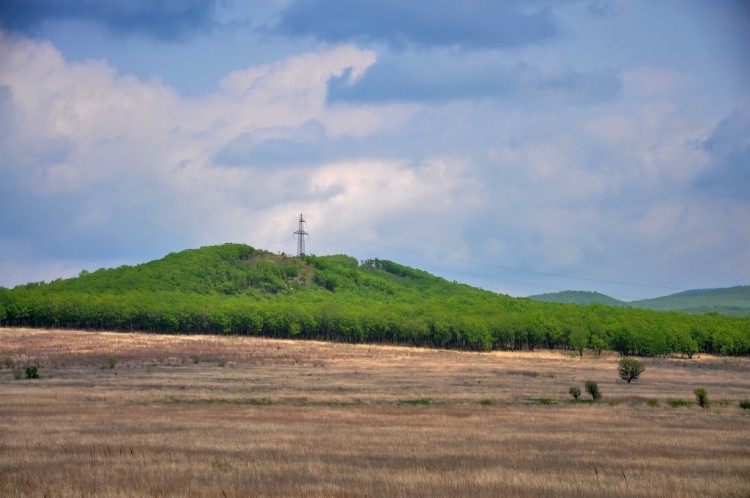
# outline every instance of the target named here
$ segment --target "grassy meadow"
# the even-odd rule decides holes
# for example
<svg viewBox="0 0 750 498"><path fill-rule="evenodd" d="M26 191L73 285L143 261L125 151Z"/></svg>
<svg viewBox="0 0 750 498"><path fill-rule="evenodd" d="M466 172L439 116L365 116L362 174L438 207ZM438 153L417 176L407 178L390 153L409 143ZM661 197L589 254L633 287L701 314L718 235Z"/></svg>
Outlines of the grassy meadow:
<svg viewBox="0 0 750 498"><path fill-rule="evenodd" d="M741 357L645 358L646 372L632 385L617 378L617 354L577 356L566 351L472 353L431 349L216 336L189 336L0 328L0 497L145 496L432 496L639 496L750 496L750 410L739 408L739 401L750 399L750 359ZM600 402L572 402L567 389L596 379L604 397ZM15 379L11 365L39 364L40 379ZM704 410L695 403L694 388L706 387L711 404Z"/></svg>

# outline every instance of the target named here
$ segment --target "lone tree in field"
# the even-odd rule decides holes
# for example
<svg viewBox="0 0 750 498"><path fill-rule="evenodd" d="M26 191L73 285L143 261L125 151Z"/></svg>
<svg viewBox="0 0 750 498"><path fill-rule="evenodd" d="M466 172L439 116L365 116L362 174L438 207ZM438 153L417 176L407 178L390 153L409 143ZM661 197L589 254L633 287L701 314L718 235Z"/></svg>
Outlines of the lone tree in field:
<svg viewBox="0 0 750 498"><path fill-rule="evenodd" d="M597 381L589 380L585 382L585 388L588 393L592 396L593 401L598 401L601 397L601 393L598 387Z"/></svg>
<svg viewBox="0 0 750 498"><path fill-rule="evenodd" d="M708 397L707 392L705 388L699 387L694 390L695 397L698 403L702 408L706 408L708 405Z"/></svg>
<svg viewBox="0 0 750 498"><path fill-rule="evenodd" d="M628 383L635 381L645 369L644 365L640 361L630 358L624 358L619 361L618 373L620 377Z"/></svg>

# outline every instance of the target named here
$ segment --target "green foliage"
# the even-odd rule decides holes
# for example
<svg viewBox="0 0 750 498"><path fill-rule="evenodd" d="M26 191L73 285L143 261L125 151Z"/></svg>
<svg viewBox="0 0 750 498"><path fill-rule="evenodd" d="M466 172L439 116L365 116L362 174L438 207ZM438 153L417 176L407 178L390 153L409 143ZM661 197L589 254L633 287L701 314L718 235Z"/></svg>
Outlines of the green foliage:
<svg viewBox="0 0 750 498"><path fill-rule="evenodd" d="M732 288L716 289L692 290L657 298L628 302L618 300L597 292L579 291L566 291L530 296L530 299L545 302L588 305L594 303L599 303L610 306L628 307L664 311L679 311L694 314L714 313L737 316L750 317L750 286L737 286Z"/></svg>
<svg viewBox="0 0 750 498"><path fill-rule="evenodd" d="M605 306L545 303L527 299L516 299L462 285L387 260L371 259L360 264L353 258L341 255L294 258L258 250L242 244L229 244L173 253L160 260L140 265L98 270L70 279L19 286L12 290L0 288L0 321L1 325L179 333L205 333L362 342L381 342L469 350L557 348L599 352L611 348L629 356L706 353L734 355L750 355L750 319L713 315L698 316Z"/></svg>
<svg viewBox="0 0 750 498"><path fill-rule="evenodd" d="M598 303L613 306L623 306L627 303L597 292L583 291L560 291L562 292L540 294L531 296L529 298L537 301L546 302L572 304L582 304L587 305L593 303Z"/></svg>
<svg viewBox="0 0 750 498"><path fill-rule="evenodd" d="M37 379L39 378L38 367L34 365L30 366L27 366L25 370L25 374L27 379Z"/></svg>
<svg viewBox="0 0 750 498"><path fill-rule="evenodd" d="M102 364L102 369L114 369L118 362L118 359L115 357L107 357L104 361L103 366Z"/></svg>
<svg viewBox="0 0 750 498"><path fill-rule="evenodd" d="M601 334L597 333L593 333L589 339L589 348L595 352L599 357L601 354L608 346L608 342L603 338Z"/></svg>
<svg viewBox="0 0 750 498"><path fill-rule="evenodd" d="M707 407L709 402L708 400L708 396L707 392L705 388L699 387L694 390L694 394L698 403L700 407L705 408Z"/></svg>
<svg viewBox="0 0 750 498"><path fill-rule="evenodd" d="M592 380L585 381L585 389L591 396L593 401L597 401L601 399L601 393L598 386L597 382Z"/></svg>
<svg viewBox="0 0 750 498"><path fill-rule="evenodd" d="M534 401L538 404L543 405L550 405L552 404L552 400L548 398L538 398Z"/></svg>
<svg viewBox="0 0 750 498"><path fill-rule="evenodd" d="M651 407L656 407L660 404L659 403L657 399L650 399L647 401L647 405Z"/></svg>
<svg viewBox="0 0 750 498"><path fill-rule="evenodd" d="M638 378L645 370L643 363L633 358L624 358L620 360L618 368L618 373L621 379L625 380L628 384L638 379Z"/></svg>
<svg viewBox="0 0 750 498"><path fill-rule="evenodd" d="M672 407L681 407L688 406L692 403L686 400L682 399L677 398L679 399L670 400L668 404Z"/></svg>
<svg viewBox="0 0 750 498"><path fill-rule="evenodd" d="M583 352L586 347L588 343L588 332L584 329L577 325L573 325L569 333L569 339L572 347L578 352L579 356L583 356Z"/></svg>
<svg viewBox="0 0 750 498"><path fill-rule="evenodd" d="M743 400L739 402L739 407L743 409L750 409L750 400Z"/></svg>
<svg viewBox="0 0 750 498"><path fill-rule="evenodd" d="M581 394L581 391L579 387L574 386L569 388L569 394L574 398L572 399L578 400Z"/></svg>
<svg viewBox="0 0 750 498"><path fill-rule="evenodd" d="M428 398L417 398L419 399L401 400L397 403L402 404L403 404L415 406L421 405L422 406L426 406L431 404L431 400Z"/></svg>
<svg viewBox="0 0 750 498"><path fill-rule="evenodd" d="M691 290L663 297L626 303L630 306L663 311L680 311L693 314L716 313L746 317L750 316L750 286L737 286L732 288Z"/></svg>

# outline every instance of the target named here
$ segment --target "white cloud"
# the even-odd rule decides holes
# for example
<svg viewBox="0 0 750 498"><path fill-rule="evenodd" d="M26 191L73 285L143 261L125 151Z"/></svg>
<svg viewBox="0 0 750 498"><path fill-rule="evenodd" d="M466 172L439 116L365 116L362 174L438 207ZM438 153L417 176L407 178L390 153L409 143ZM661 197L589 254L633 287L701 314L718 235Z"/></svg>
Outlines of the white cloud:
<svg viewBox="0 0 750 498"><path fill-rule="evenodd" d="M158 238L180 230L184 238L199 244L238 234L235 225L251 230L254 224L241 223L264 204L282 203L289 194L283 185L294 179L284 173L232 170L212 166L211 157L238 134L262 128L296 126L313 119L332 129L331 134L365 134L389 126L410 111L392 107L392 112L339 106L330 110L325 103L327 79L352 67L355 75L374 62L374 53L347 46L316 52L233 73L223 81L220 91L203 99L184 99L160 81L143 81L128 75L121 75L103 60L68 63L50 43L0 34L0 85L7 88L9 114L2 118L11 132L3 137L0 164L7 188L19 196L5 196L3 217L24 218L26 224L37 225L56 216L59 222L54 231L75 238L82 230L108 233L123 232L119 240L143 240L145 234ZM56 234L39 232L35 248L55 243ZM23 212L19 204L22 195L35 204L34 212ZM134 247L116 247L115 252L131 253ZM21 225L22 221L6 219L9 224ZM6 268L4 274L17 274Z"/></svg>
<svg viewBox="0 0 750 498"><path fill-rule="evenodd" d="M493 97L445 103L418 99L411 103L362 105L328 100L329 78L338 77L347 85L361 78L376 64L376 53L349 45L326 47L228 73L213 94L187 99L162 81L122 74L106 60L66 61L50 43L0 35L0 175L0 226L8 242L1 249L0 285L56 275L110 260L137 262L163 255L166 251L236 240L275 251L293 251L297 215L302 211L310 223L310 248L313 253L348 252L356 256L401 258L390 249L402 249L419 268L427 256L492 262L498 265L623 280L649 281L658 269L666 282L690 262L707 261L708 255L722 253L737 269L719 268L723 281L750 273L746 257L750 236L737 220L748 219L747 203L696 196L690 189L712 158L702 143L728 114L725 107L702 113L708 104L695 107L688 76L652 66L623 71L624 94L583 107L551 99L531 103ZM249 153L274 156L262 164L242 160ZM234 154L232 162L220 160L226 150Z"/></svg>

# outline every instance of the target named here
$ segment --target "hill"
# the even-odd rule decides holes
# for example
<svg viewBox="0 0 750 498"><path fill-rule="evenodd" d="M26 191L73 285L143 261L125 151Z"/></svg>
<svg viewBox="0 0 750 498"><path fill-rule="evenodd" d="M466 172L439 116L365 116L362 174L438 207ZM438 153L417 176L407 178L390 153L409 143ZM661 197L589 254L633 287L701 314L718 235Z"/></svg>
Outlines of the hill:
<svg viewBox="0 0 750 498"><path fill-rule="evenodd" d="M750 316L750 286L736 286L731 288L691 290L663 297L651 299L629 302L628 306L666 311L672 310L698 314L713 312L732 315L745 316Z"/></svg>
<svg viewBox="0 0 750 498"><path fill-rule="evenodd" d="M680 352L689 356L699 351L726 354L750 354L750 320L717 315L699 316L606 306L596 303L585 305L550 303L508 297L449 281L388 260L373 259L361 262L344 255L296 258L272 253L241 244L226 244L169 254L162 259L138 265L84 272L79 277L0 290L0 325L181 333L209 333L331 340L351 342L382 342L468 350L557 348L602 350L611 348L624 354L655 355Z"/></svg>
<svg viewBox="0 0 750 498"><path fill-rule="evenodd" d="M537 295L529 296L530 299L542 302L562 303L585 304L598 303L613 306L624 306L624 302L598 292L584 291L563 291L554 293L546 293Z"/></svg>
<svg viewBox="0 0 750 498"><path fill-rule="evenodd" d="M566 291L529 296L529 299L545 302L587 304L598 303L613 306L620 306L665 311L678 311L693 314L718 313L728 315L750 317L750 286L738 286L730 288L691 290L662 297L628 302L619 300L597 292L579 291Z"/></svg>

